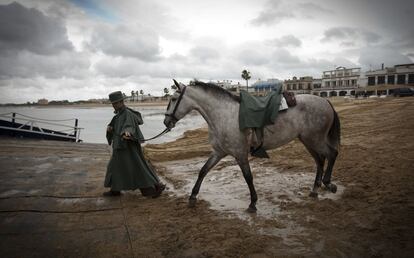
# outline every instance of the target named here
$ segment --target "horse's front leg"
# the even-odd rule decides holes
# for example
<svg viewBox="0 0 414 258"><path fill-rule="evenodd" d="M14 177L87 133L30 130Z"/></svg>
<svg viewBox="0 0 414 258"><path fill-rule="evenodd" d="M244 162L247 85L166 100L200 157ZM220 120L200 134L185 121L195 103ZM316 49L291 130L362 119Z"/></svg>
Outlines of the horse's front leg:
<svg viewBox="0 0 414 258"><path fill-rule="evenodd" d="M199 193L200 187L204 178L207 174L224 156L223 154L218 154L220 153L213 152L205 164L201 169L197 180L192 190L191 197L190 195L189 202L189 207L195 207L196 202L198 193Z"/></svg>
<svg viewBox="0 0 414 258"><path fill-rule="evenodd" d="M237 161L241 169L246 182L248 185L251 197L251 202L247 210L247 212L254 213L257 211L256 204L257 200L257 196L255 188L253 182L253 178L250 167L247 155L245 156L247 157L240 158L236 158Z"/></svg>

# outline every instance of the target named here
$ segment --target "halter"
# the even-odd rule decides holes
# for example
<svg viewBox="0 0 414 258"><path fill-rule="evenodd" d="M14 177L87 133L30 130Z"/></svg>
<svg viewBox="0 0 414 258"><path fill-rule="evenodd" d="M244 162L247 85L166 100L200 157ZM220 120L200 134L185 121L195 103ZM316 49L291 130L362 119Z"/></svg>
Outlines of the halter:
<svg viewBox="0 0 414 258"><path fill-rule="evenodd" d="M186 85L185 87L184 85L179 96L177 100L177 102L172 113L170 114L165 114L165 116L168 116L172 118L174 123L176 123L179 119L176 118L175 114L180 103L182 99L186 89ZM167 110L169 109L171 103L171 99L168 105Z"/></svg>
<svg viewBox="0 0 414 258"><path fill-rule="evenodd" d="M177 100L177 102L171 115L167 114L164 115L169 116L173 119L173 121L175 124L178 120L175 115L177 109L183 97L184 93L186 89L186 86L184 86ZM143 142L149 141L153 139L157 138L169 132L173 128L168 127L163 130L165 131L163 131L157 135L151 138L142 140L145 141ZM168 105L167 110L169 109L171 103L171 99Z"/></svg>

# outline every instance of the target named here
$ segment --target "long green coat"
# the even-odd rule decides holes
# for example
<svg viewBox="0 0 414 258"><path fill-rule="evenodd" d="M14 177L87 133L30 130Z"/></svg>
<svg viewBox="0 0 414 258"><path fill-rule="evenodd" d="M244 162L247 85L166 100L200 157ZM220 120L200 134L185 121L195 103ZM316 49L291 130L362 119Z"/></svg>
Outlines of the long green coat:
<svg viewBox="0 0 414 258"><path fill-rule="evenodd" d="M113 132L107 132L107 136L108 144L112 144L113 152L107 168L106 176L104 186L106 187L110 187L112 191L128 190L132 190L152 187L160 181L146 161L144 157L140 143L144 139L138 125L144 124L140 113L127 107L125 107L114 116L109 125L113 128ZM134 140L126 140L122 139L122 135L126 132L129 132L132 136Z"/></svg>

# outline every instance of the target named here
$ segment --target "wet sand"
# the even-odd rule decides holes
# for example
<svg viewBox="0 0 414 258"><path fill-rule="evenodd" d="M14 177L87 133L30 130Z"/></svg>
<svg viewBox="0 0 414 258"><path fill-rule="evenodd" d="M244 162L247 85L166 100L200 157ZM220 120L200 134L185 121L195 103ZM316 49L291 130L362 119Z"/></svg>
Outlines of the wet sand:
<svg viewBox="0 0 414 258"><path fill-rule="evenodd" d="M333 175L333 181L339 186L336 195L322 190L319 199L308 198L315 174L313 161L302 145L296 141L269 152L270 159L250 158L259 199L257 215L251 215L244 212L249 200L248 189L238 167L231 158L225 158L206 177L200 192L197 207L193 209L187 208L187 199L198 173L210 150L206 128L190 131L181 139L167 144L146 146L144 151L168 186L167 192L157 199L147 199L134 192L126 192L119 198L101 198L103 180L109 156L109 147L98 144L81 144L1 139L0 220L0 249L3 257L59 256L118 257L413 257L414 180L412 176L414 156L414 97L406 98L370 99L366 101L333 101L342 122L342 145Z"/></svg>

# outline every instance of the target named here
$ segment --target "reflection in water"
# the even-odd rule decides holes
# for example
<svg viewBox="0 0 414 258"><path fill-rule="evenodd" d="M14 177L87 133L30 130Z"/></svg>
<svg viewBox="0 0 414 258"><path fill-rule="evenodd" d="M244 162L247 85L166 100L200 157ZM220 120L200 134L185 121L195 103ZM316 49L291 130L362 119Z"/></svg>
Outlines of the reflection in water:
<svg viewBox="0 0 414 258"><path fill-rule="evenodd" d="M251 166L253 171L255 184L259 199L258 206L257 216L267 219L271 219L281 214L284 206L289 202L298 202L313 200L308 196L314 181L315 174L311 173L298 172L280 173L275 167L264 167L252 162ZM232 157L226 157L208 173L204 180L197 198L207 200L210 204L212 209L231 214L243 219L249 220L250 216L245 211L250 202L250 196L248 188L240 169ZM180 180L185 181L184 186L173 190L178 195L189 195L197 179L199 171L206 161L206 158L195 158L197 159L162 162L161 165L167 169L166 175L173 181ZM319 193L319 199L330 199L335 200L340 198L344 190L343 186L339 185L336 195L322 189Z"/></svg>

